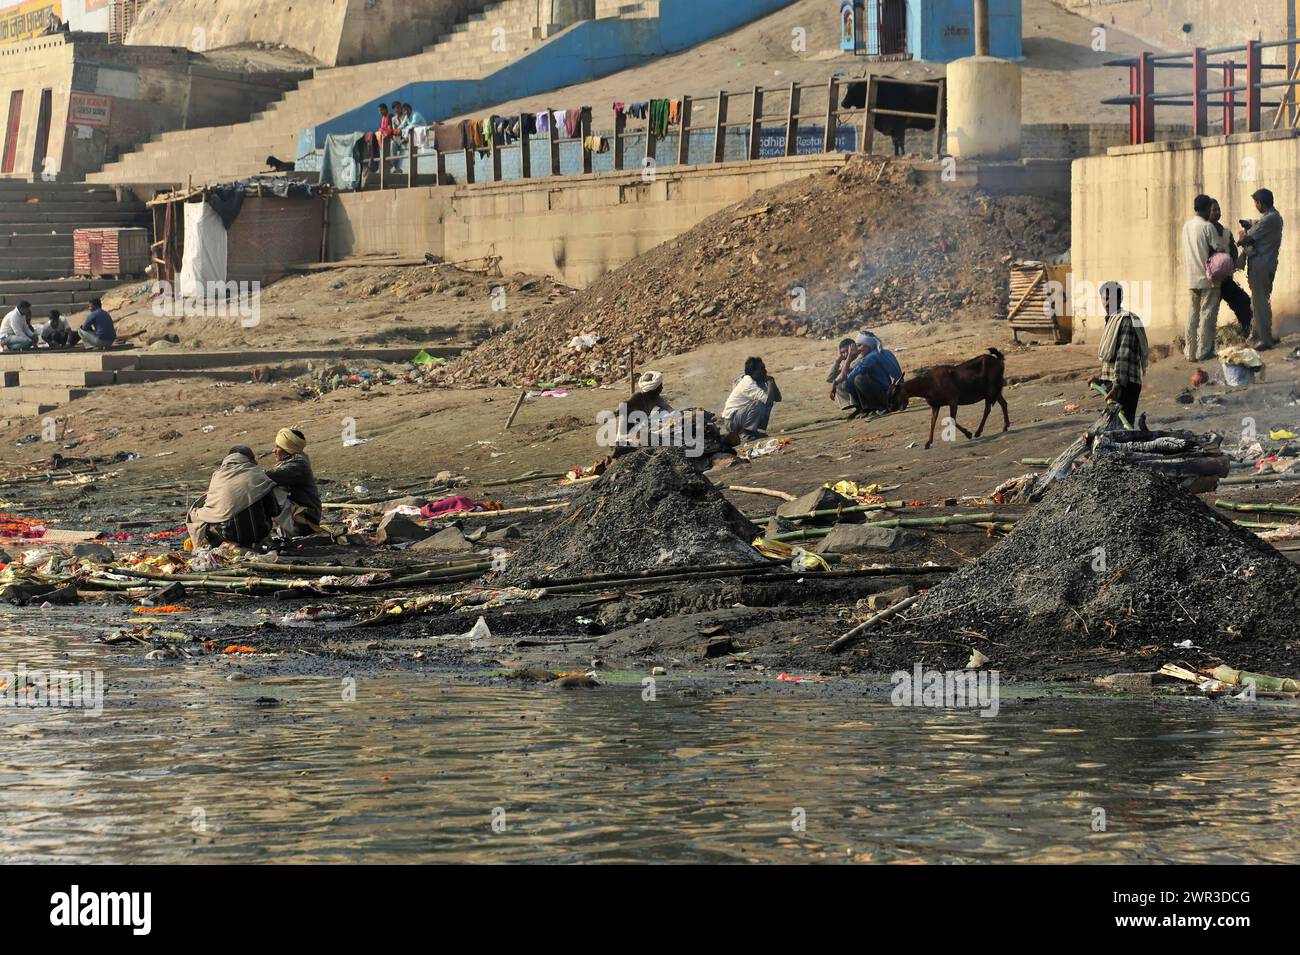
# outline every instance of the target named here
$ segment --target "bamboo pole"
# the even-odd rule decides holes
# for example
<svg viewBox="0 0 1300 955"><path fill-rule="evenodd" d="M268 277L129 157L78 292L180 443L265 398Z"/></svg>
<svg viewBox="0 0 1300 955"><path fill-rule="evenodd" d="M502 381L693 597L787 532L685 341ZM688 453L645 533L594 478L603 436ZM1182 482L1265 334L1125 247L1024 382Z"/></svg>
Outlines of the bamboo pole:
<svg viewBox="0 0 1300 955"><path fill-rule="evenodd" d="M873 615L838 638L829 645L828 650L833 653L838 653L859 640L870 628L894 616L911 607L920 599L921 595L916 595L907 598Z"/></svg>
<svg viewBox="0 0 1300 955"><path fill-rule="evenodd" d="M906 509L907 505L903 500L883 502L879 504L858 505L813 511L791 515L779 515L788 520L795 521L834 516L845 514L866 513L883 510L897 510Z"/></svg>
<svg viewBox="0 0 1300 955"><path fill-rule="evenodd" d="M1001 529L1013 526L1015 521L992 513L984 514L965 514L930 517L896 518L867 522L866 526L893 528L924 528L971 525ZM810 528L769 536L768 540L780 542L809 539L827 536L833 528Z"/></svg>
<svg viewBox="0 0 1300 955"><path fill-rule="evenodd" d="M484 488L510 485L563 477L568 473L567 471L555 472L546 472L530 471L513 478L511 478L483 483L477 486Z"/></svg>
<svg viewBox="0 0 1300 955"><path fill-rule="evenodd" d="M1232 511L1252 513L1270 513L1300 515L1300 506L1259 502L1231 502L1223 500L1215 500L1215 507Z"/></svg>
<svg viewBox="0 0 1300 955"><path fill-rule="evenodd" d="M1231 476L1220 480L1220 485L1234 485L1268 483L1300 481L1300 472L1294 473L1277 473Z"/></svg>
<svg viewBox="0 0 1300 955"><path fill-rule="evenodd" d="M951 566L896 566L864 568L845 571L825 572L783 570L781 565L776 565L773 569L765 572L757 572L751 567L736 568L735 572L717 571L694 572L686 571L679 574L645 579L639 582L652 586L708 577L741 576L750 575L754 581L767 582L798 580L839 580L863 577L910 576L939 573L948 574L957 570ZM637 579L627 579L563 585L542 588L542 596L557 596L610 588L614 586L637 583Z"/></svg>

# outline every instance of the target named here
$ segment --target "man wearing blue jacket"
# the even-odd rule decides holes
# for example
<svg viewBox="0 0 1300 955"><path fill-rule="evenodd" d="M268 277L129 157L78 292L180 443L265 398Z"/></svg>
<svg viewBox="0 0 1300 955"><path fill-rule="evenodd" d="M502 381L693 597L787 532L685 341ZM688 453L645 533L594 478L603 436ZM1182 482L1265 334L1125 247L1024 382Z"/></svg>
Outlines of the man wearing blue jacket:
<svg viewBox="0 0 1300 955"><path fill-rule="evenodd" d="M888 400L893 385L903 377L901 366L892 352L880 346L861 357L848 374L849 392L855 396L858 410L868 413L883 413L888 411Z"/></svg>
<svg viewBox="0 0 1300 955"><path fill-rule="evenodd" d="M81 340L86 349L106 349L112 346L116 338L115 326L109 313L103 309L101 300L97 298L90 300L91 312L79 330Z"/></svg>

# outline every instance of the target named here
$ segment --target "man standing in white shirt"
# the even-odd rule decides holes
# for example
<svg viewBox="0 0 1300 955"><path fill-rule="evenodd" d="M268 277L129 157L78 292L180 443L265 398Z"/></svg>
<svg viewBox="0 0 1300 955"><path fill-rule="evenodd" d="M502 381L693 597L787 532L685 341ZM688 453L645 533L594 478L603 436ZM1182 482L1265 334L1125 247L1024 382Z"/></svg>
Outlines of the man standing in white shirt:
<svg viewBox="0 0 1300 955"><path fill-rule="evenodd" d="M1217 318L1221 297L1221 290L1206 273L1206 264L1214 250L1216 234L1209 218L1214 199L1202 194L1193 199L1195 215L1184 224L1182 231L1182 255L1188 283L1190 304L1186 334L1186 358L1192 362L1206 361L1215 354Z"/></svg>

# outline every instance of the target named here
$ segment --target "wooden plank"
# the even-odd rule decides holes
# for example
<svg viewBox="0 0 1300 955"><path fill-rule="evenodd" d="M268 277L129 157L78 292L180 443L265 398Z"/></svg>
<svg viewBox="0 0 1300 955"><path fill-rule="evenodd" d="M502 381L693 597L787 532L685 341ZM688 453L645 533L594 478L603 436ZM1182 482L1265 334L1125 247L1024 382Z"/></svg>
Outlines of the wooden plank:
<svg viewBox="0 0 1300 955"><path fill-rule="evenodd" d="M520 152L521 178L528 179L532 177L531 158L531 147L529 135L527 131L528 114L521 114L519 118L520 128Z"/></svg>
<svg viewBox="0 0 1300 955"><path fill-rule="evenodd" d="M548 108L548 142L550 157L550 176L560 176L560 154L558 133L554 111Z"/></svg>
<svg viewBox="0 0 1300 955"><path fill-rule="evenodd" d="M713 158L714 163L723 163L725 156L725 137L728 94L724 91L720 91L718 95L717 109L715 118L714 131Z"/></svg>
<svg viewBox="0 0 1300 955"><path fill-rule="evenodd" d="M939 79L938 84L938 93L934 143L934 156L936 160L946 153L946 79Z"/></svg>
<svg viewBox="0 0 1300 955"><path fill-rule="evenodd" d="M1019 312L1030 292L1046 279L1046 269L1037 274L1033 284L1008 311L1008 319L1014 318Z"/></svg>
<svg viewBox="0 0 1300 955"><path fill-rule="evenodd" d="M582 170L585 175L593 172L593 154L585 147L585 141L591 134L591 114L589 106L582 109L578 133L582 160Z"/></svg>
<svg viewBox="0 0 1300 955"><path fill-rule="evenodd" d="M790 84L785 134L785 155L789 157L797 154L797 145L800 89L796 81Z"/></svg>
<svg viewBox="0 0 1300 955"><path fill-rule="evenodd" d="M869 154L873 151L874 141L874 122L880 82L879 78L873 74L867 77L868 84L865 99L865 105L866 117L863 129L863 136L864 142L862 152Z"/></svg>
<svg viewBox="0 0 1300 955"><path fill-rule="evenodd" d="M680 132L678 148L678 164L684 166L689 164L690 156L689 149L691 118L691 96L682 96L679 118L680 124Z"/></svg>
<svg viewBox="0 0 1300 955"><path fill-rule="evenodd" d="M873 140L871 127L873 118L872 105L864 95L864 104L858 148L859 153L866 154L870 152L870 148ZM866 75L867 93L871 93L874 87L874 77L870 73Z"/></svg>
<svg viewBox="0 0 1300 955"><path fill-rule="evenodd" d="M837 97L838 85L836 77L832 76L827 83L827 105L825 118L823 152L833 152L837 138L836 131L838 118L836 101Z"/></svg>
<svg viewBox="0 0 1300 955"><path fill-rule="evenodd" d="M751 161L759 158L760 150L760 141L763 98L763 91L761 87L756 86L752 88L751 101L751 111L748 156Z"/></svg>
<svg viewBox="0 0 1300 955"><path fill-rule="evenodd" d="M624 139L626 131L626 116L624 112L616 110L614 117L613 168L617 171L625 170L625 144Z"/></svg>

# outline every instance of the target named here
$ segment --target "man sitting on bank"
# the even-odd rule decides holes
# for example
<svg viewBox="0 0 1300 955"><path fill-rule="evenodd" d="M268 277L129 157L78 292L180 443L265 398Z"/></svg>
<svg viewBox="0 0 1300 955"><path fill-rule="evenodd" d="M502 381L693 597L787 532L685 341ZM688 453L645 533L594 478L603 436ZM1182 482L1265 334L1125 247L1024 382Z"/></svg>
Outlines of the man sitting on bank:
<svg viewBox="0 0 1300 955"><path fill-rule="evenodd" d="M774 378L768 375L763 360L757 357L748 357L745 362L743 374L737 378L721 414L719 423L724 430L745 440L765 437L774 403L782 401L781 393Z"/></svg>
<svg viewBox="0 0 1300 955"><path fill-rule="evenodd" d="M264 544L274 531L284 532L289 521L288 493L277 486L257 464L252 450L245 446L234 446L211 476L208 490L190 510L187 522L191 547L195 550L228 542L248 549Z"/></svg>
<svg viewBox="0 0 1300 955"><path fill-rule="evenodd" d="M48 321L40 329L39 337L49 348L60 349L73 346L79 339L78 334L61 315L61 313L56 309L49 312Z"/></svg>
<svg viewBox="0 0 1300 955"><path fill-rule="evenodd" d="M860 358L849 372L848 388L855 400L856 413L881 414L889 411L889 397L893 387L903 376L901 366L892 352L878 345Z"/></svg>
<svg viewBox="0 0 1300 955"><path fill-rule="evenodd" d="M7 351L21 351L30 349L35 347L37 339L36 333L31 325L31 304L22 300L17 306L6 314L0 324L0 344Z"/></svg>
<svg viewBox="0 0 1300 955"><path fill-rule="evenodd" d="M301 430L285 428L278 432L273 452L276 464L266 470L267 476L278 486L288 493L292 515L293 531L296 536L304 536L321 531L322 507L320 494L309 457L304 453L307 440Z"/></svg>
<svg viewBox="0 0 1300 955"><path fill-rule="evenodd" d="M86 349L107 349L111 347L116 339L115 327L111 317L107 311L103 309L101 300L97 298L90 300L91 312L81 327L79 332L81 340Z"/></svg>

